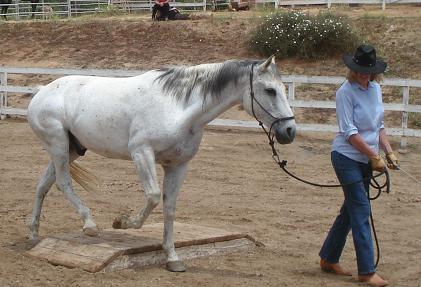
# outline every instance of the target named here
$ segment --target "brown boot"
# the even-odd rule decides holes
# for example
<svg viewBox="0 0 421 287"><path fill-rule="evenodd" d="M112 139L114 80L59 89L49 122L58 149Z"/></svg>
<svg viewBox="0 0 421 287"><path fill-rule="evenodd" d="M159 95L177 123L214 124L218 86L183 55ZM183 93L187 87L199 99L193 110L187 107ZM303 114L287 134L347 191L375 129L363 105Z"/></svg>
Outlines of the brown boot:
<svg viewBox="0 0 421 287"><path fill-rule="evenodd" d="M320 266L322 270L322 271L327 272L333 273L337 275L350 276L352 276L352 273L343 269L339 264L340 263L330 263L323 259L321 259L320 262Z"/></svg>
<svg viewBox="0 0 421 287"><path fill-rule="evenodd" d="M374 287L383 287L388 285L388 282L375 273L370 274L364 275L359 275L357 279L361 282L367 283L369 286Z"/></svg>

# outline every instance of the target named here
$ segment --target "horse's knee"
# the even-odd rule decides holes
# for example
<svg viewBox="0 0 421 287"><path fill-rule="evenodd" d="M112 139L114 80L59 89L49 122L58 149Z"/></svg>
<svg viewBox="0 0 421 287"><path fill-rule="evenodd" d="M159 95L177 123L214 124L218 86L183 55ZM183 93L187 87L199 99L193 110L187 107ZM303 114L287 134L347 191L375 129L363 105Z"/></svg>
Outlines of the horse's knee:
<svg viewBox="0 0 421 287"><path fill-rule="evenodd" d="M66 175L66 178L57 178L56 181L56 185L57 189L58 189L63 192L66 193L72 188L70 176L68 179Z"/></svg>

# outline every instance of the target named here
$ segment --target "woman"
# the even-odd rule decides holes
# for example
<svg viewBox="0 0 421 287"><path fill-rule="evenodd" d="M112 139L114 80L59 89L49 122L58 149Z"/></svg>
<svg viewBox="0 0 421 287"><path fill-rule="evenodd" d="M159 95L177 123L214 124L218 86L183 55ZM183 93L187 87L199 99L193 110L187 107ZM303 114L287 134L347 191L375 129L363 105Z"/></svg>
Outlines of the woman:
<svg viewBox="0 0 421 287"><path fill-rule="evenodd" d="M170 8L169 4L169 0L155 0L155 4L152 9L152 20L164 21L168 20L169 12ZM159 15L158 13L159 11Z"/></svg>
<svg viewBox="0 0 421 287"><path fill-rule="evenodd" d="M336 94L336 110L339 132L333 142L331 157L333 166L339 181L343 184L355 182L371 176L372 170L381 171L385 170L385 163L379 154L379 147L385 152L389 168L396 169L399 165L387 138L383 122L384 112L380 85L376 81L381 73L385 71L387 64L376 58L376 51L372 46L364 44L359 46L353 55L345 55L342 60L349 69L347 79L338 90ZM357 258L358 280L372 286L386 286L387 282L377 274L374 265L374 253L369 220L370 214L370 204L367 195L369 187L369 182L365 181L342 187L345 199L339 214L329 232L319 254L321 258L320 266L323 271L332 272L339 275L351 275L351 273L343 269L338 263L349 232L351 229Z"/></svg>

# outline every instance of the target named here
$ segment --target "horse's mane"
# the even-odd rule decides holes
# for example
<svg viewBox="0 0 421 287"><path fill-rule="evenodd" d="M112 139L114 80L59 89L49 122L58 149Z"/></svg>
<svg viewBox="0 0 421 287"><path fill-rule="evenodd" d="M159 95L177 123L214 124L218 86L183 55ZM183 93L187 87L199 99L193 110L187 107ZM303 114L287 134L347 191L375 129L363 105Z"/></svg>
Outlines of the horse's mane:
<svg viewBox="0 0 421 287"><path fill-rule="evenodd" d="M255 60L230 60L222 63L212 64L206 64L188 67L184 66L163 69L157 70L163 73L155 79L163 84L163 90L169 94L173 95L176 99L188 102L194 89L200 87L201 89L201 93L205 100L208 95L212 95L219 99L219 97L223 89L231 82L237 83L240 77L249 72L253 64L259 64L263 61Z"/></svg>

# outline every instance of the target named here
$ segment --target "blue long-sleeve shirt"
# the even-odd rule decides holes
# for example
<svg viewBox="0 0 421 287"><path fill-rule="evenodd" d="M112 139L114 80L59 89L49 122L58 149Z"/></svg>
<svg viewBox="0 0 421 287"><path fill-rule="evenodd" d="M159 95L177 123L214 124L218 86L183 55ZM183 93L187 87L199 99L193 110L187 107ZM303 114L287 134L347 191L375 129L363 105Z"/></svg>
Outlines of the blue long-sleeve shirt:
<svg viewBox="0 0 421 287"><path fill-rule="evenodd" d="M379 153L379 132L384 126L384 109L382 99L381 87L377 82L373 81L369 82L368 88L366 89L357 83L352 83L345 81L336 93L336 115L339 128L339 132L336 136L333 142L332 150L340 153L356 161L366 163L368 162L368 157L360 152L353 146L349 143L349 137L357 133L361 135L364 140L375 152Z"/></svg>

